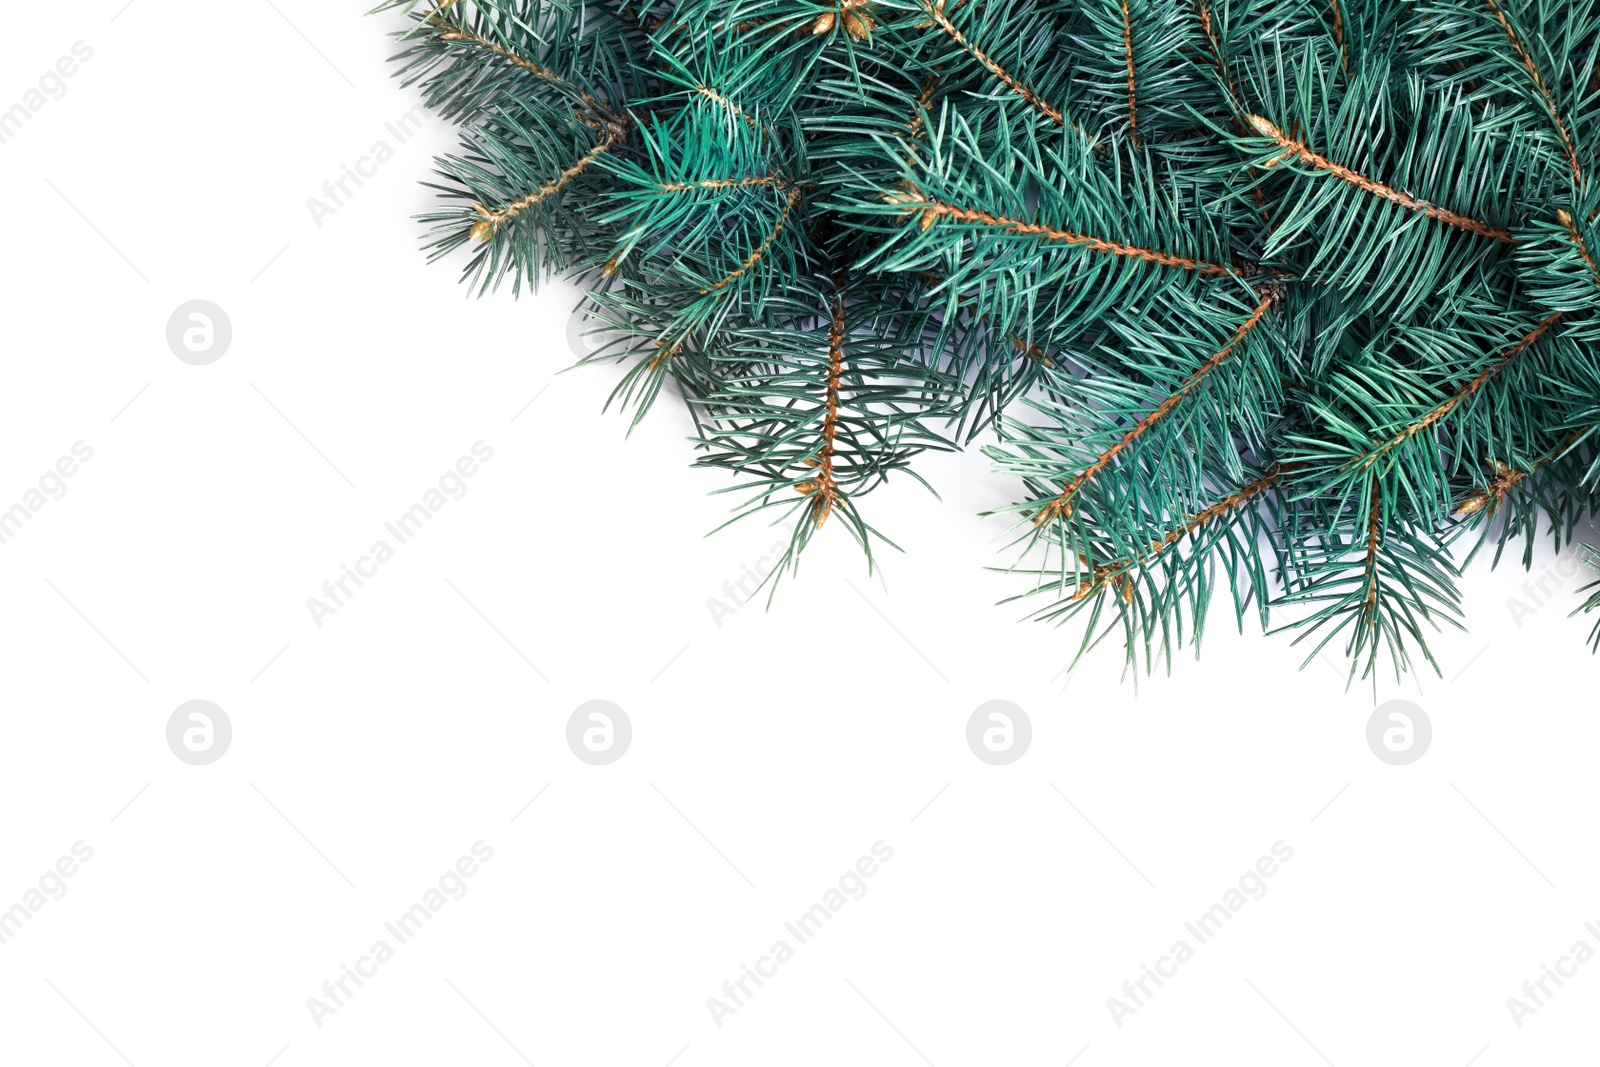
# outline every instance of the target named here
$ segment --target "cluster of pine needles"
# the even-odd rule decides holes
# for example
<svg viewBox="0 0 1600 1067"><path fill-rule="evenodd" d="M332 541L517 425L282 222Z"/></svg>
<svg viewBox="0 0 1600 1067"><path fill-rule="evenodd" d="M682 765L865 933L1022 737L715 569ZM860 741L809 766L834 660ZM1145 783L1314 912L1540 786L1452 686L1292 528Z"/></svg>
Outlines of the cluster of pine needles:
<svg viewBox="0 0 1600 1067"><path fill-rule="evenodd" d="M1354 677L1414 668L1432 630L1461 624L1459 569L1486 545L1496 561L1515 539L1526 567L1540 538L1567 552L1590 527L1600 482L1600 30L1595 0L389 0L407 15L397 71L462 132L460 153L438 160L440 208L424 217L435 258L464 250L466 281L481 292L565 275L581 284L599 360L627 365L613 399L639 418L670 384L694 414L698 464L734 472L735 517L766 515L791 531L772 587L831 518L867 551L890 543L864 517L864 497L892 474L915 478L917 456L982 439L999 475L1016 485L1012 574L1037 619L1082 622L1076 654L1120 634L1130 667L1145 671L1201 637L1213 594L1316 653L1341 647Z"/></svg>

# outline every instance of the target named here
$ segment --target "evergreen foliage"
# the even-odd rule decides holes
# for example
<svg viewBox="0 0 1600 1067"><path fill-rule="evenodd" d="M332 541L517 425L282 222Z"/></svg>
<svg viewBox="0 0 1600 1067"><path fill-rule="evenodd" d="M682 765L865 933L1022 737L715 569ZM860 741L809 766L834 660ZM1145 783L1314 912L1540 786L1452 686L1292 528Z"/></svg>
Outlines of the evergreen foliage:
<svg viewBox="0 0 1600 1067"><path fill-rule="evenodd" d="M581 282L605 359L629 364L614 399L642 414L671 381L696 415L701 464L735 471L740 515L788 516L793 535L772 584L832 515L871 553L883 539L863 513L865 494L922 453L984 438L999 472L1021 483L1013 506L1023 601L1047 622L1082 618L1080 653L1108 634L1122 637L1130 666L1147 670L1199 636L1219 587L1238 617L1293 631L1306 656L1342 647L1353 677L1429 659L1428 632L1460 621L1458 566L1481 546L1568 544L1597 506L1600 340L1600 12L1587 0L389 0L409 15L398 70L463 131L461 153L439 161L441 208L427 217L434 257L468 248L465 279L483 291L564 274Z"/></svg>
<svg viewBox="0 0 1600 1067"><path fill-rule="evenodd" d="M1600 574L1600 550L1589 544L1580 545L1583 562L1593 571ZM1590 595L1580 609L1586 612L1593 612L1600 609L1600 590ZM1600 620L1597 620L1589 635L1589 643L1593 649L1600 652ZM1588 583L1584 588L1586 592L1600 585L1600 580Z"/></svg>

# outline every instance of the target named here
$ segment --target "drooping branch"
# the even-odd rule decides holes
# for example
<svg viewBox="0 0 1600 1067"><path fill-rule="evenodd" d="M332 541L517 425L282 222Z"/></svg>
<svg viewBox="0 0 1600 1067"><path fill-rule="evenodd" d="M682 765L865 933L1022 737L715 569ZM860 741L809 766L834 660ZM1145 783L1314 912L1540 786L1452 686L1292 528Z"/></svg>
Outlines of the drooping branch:
<svg viewBox="0 0 1600 1067"><path fill-rule="evenodd" d="M1247 334L1259 323L1274 300L1269 290L1262 295L1258 304L1251 313L1235 330L1227 343L1207 360L1173 393L1142 418L1115 443L1100 454L1093 463L1064 486L1063 490L1039 512L1034 521L1037 526L1057 517L1069 517L1072 512L1072 500L1081 489L1111 464L1116 457L1168 414L1234 352Z"/></svg>
<svg viewBox="0 0 1600 1067"><path fill-rule="evenodd" d="M1245 118L1260 135L1272 139L1287 151L1266 163L1266 167L1276 166L1287 160L1294 159L1326 172L1370 194L1459 229L1512 245L1520 243L1511 233L1414 197L1362 175L1315 152L1301 141L1287 136L1273 122L1252 113Z"/></svg>

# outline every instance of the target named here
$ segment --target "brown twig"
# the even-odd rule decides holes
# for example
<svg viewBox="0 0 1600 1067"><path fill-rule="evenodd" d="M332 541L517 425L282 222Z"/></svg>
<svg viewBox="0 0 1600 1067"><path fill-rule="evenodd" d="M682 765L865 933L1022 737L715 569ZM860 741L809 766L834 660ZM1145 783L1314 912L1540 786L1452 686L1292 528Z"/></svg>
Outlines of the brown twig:
<svg viewBox="0 0 1600 1067"><path fill-rule="evenodd" d="M1589 251L1572 215L1563 208L1557 211L1557 219L1568 231L1570 243L1574 246L1590 273L1592 281L1600 288L1600 266Z"/></svg>
<svg viewBox="0 0 1600 1067"><path fill-rule="evenodd" d="M944 13L945 0L936 0L930 5L923 0L922 9L943 32L975 58L998 80L1027 103L1057 124L1065 125L1065 118L1060 110L1042 99L1032 90L1021 82L964 35Z"/></svg>
<svg viewBox="0 0 1600 1067"><path fill-rule="evenodd" d="M450 41L467 41L478 45L542 79L556 84L565 84L565 80L547 68L533 61L466 29L442 14L456 0L444 0L424 17L424 21L432 21L442 29L440 39Z"/></svg>
<svg viewBox="0 0 1600 1067"><path fill-rule="evenodd" d="M698 189L713 189L736 188L767 185L788 188L791 183L782 175L775 172L767 175L741 178L711 179L693 182L678 182L662 183L657 186L662 192L683 192Z"/></svg>
<svg viewBox="0 0 1600 1067"><path fill-rule="evenodd" d="M471 237L479 241L488 241L496 234L501 226L559 191L573 179L584 172L601 156L612 149L626 137L628 128L626 120L612 118L606 123L606 137L574 164L564 170L555 178L539 187L522 198L493 211L478 202L472 205L480 217L471 230Z"/></svg>
<svg viewBox="0 0 1600 1067"><path fill-rule="evenodd" d="M1557 457L1582 436L1593 430L1594 426L1586 426L1574 431L1524 469L1517 469L1500 460L1487 460L1496 473L1485 488L1475 490L1464 498L1451 513L1458 518L1470 515L1487 507L1491 516L1496 513L1510 491L1536 471Z"/></svg>
<svg viewBox="0 0 1600 1067"><path fill-rule="evenodd" d="M1220 39L1217 33L1209 6L1205 0L1196 0L1196 12L1211 50L1213 62L1227 86L1231 96L1237 97L1237 84L1227 66Z"/></svg>
<svg viewBox="0 0 1600 1067"><path fill-rule="evenodd" d="M1376 570L1382 532L1382 498L1378 479L1374 477L1371 490L1367 528L1367 545L1364 569L1364 583L1368 591L1364 599L1363 612L1367 622L1371 625L1375 616L1379 591Z"/></svg>
<svg viewBox="0 0 1600 1067"><path fill-rule="evenodd" d="M1339 0L1329 0L1332 14L1332 21L1331 25L1332 35L1340 51L1342 69L1348 77L1350 67L1348 46L1345 38L1342 11L1339 4Z"/></svg>
<svg viewBox="0 0 1600 1067"><path fill-rule="evenodd" d="M730 99L719 93L710 87L702 84L695 88L696 93L709 99L728 110L732 114L745 122L751 128L759 131L760 127L754 118L748 114Z"/></svg>
<svg viewBox="0 0 1600 1067"><path fill-rule="evenodd" d="M1236 349L1247 333L1259 323L1273 301L1272 293L1266 292L1252 312L1235 330L1226 345L1206 360L1178 389L1142 418L1114 444L1101 453L1092 464L1066 484L1061 493L1040 510L1033 523L1037 526L1059 516L1071 516L1073 498L1086 484L1110 465L1117 456L1168 414Z"/></svg>
<svg viewBox="0 0 1600 1067"><path fill-rule="evenodd" d="M1128 0L1120 0L1120 7L1123 25L1123 39L1126 69L1127 91L1129 111L1129 125L1132 141L1135 147L1139 147L1139 138L1137 130L1137 108L1135 71L1130 10Z"/></svg>
<svg viewBox="0 0 1600 1067"><path fill-rule="evenodd" d="M670 363L687 342L689 338L688 333L680 331L678 338L669 345L662 340L654 341L658 350L647 363L646 370L653 373L662 366Z"/></svg>
<svg viewBox="0 0 1600 1067"><path fill-rule="evenodd" d="M1263 475L1194 515L1135 557L1094 566L1091 577L1081 581L1072 599L1082 599L1109 584L1126 580L1126 572L1137 566L1143 566L1159 556L1184 537L1195 533L1269 489L1282 479L1304 467L1301 463L1279 464Z"/></svg>
<svg viewBox="0 0 1600 1067"><path fill-rule="evenodd" d="M1447 417L1457 406L1473 396L1525 351L1538 341L1543 335L1564 313L1558 311L1545 319L1526 335L1503 353L1500 358L1459 389L1451 397L1362 456L1345 464L1340 470L1368 469L1395 448Z"/></svg>
<svg viewBox="0 0 1600 1067"><path fill-rule="evenodd" d="M1534 463L1526 470L1516 469L1499 460L1490 461L1496 473L1484 489L1475 490L1462 500L1451 514L1460 518L1488 507L1490 515L1495 514L1511 490L1548 459L1552 452Z"/></svg>
<svg viewBox="0 0 1600 1067"><path fill-rule="evenodd" d="M700 290L701 295L708 295L719 291L752 268L765 254L783 230L789 216L801 198L800 188L791 186L788 191L784 207L775 225L762 242L744 261L740 267L730 272L717 282L706 288Z"/></svg>
<svg viewBox="0 0 1600 1067"><path fill-rule="evenodd" d="M1257 133L1273 140L1287 151L1264 164L1268 169L1291 158L1295 158L1357 187L1370 194L1459 229L1513 245L1519 241L1508 232L1409 195L1366 177L1313 151L1301 141L1287 136L1267 119L1254 114L1245 116Z"/></svg>
<svg viewBox="0 0 1600 1067"><path fill-rule="evenodd" d="M1026 236L1035 236L1063 244L1083 246L1095 251L1136 258L1143 261L1187 270L1206 275L1226 275L1230 271L1226 267L1191 258L1052 228L1041 224L1025 222L974 209L961 208L925 197L918 189L886 195L887 202L903 206L907 214L918 216L925 230L941 217L989 226Z"/></svg>
<svg viewBox="0 0 1600 1067"><path fill-rule="evenodd" d="M837 432L840 383L842 373L845 327L843 297L835 297L829 334L829 369L826 387L825 413L821 431L822 446L814 463L818 471L814 478L795 487L797 491L811 497L811 514L815 528L820 528L829 516L840 494L834 471L835 441Z"/></svg>
<svg viewBox="0 0 1600 1067"><path fill-rule="evenodd" d="M1543 101L1557 133L1575 182L1581 188L1583 184L1583 175L1578 161L1576 146L1556 103L1554 95L1536 64L1530 51L1517 33L1503 10L1495 0L1486 0L1487 5L1506 35L1516 57L1528 73Z"/></svg>
<svg viewBox="0 0 1600 1067"><path fill-rule="evenodd" d="M1229 96L1237 101L1237 83L1228 67L1209 7L1205 0L1196 0L1196 12L1211 51L1213 64L1226 86ZM1270 228L1271 216L1264 193L1259 184L1252 184L1251 191L1263 221ZM1249 132L1236 114L1234 118L1235 126L1243 133ZM1250 167L1249 172L1254 179L1258 172L1255 167Z"/></svg>
<svg viewBox="0 0 1600 1067"><path fill-rule="evenodd" d="M937 75L930 75L924 82L921 88L914 113L906 124L906 133L903 139L907 149L907 163L916 162L916 143L924 131L924 111L938 85Z"/></svg>

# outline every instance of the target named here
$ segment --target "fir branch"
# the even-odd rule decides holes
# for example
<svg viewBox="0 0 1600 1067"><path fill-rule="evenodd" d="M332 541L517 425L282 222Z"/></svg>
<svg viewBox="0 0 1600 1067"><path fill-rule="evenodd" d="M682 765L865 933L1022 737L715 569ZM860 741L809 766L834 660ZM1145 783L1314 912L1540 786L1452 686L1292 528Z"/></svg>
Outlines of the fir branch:
<svg viewBox="0 0 1600 1067"><path fill-rule="evenodd" d="M1464 517L1475 513L1487 507L1491 516L1497 511L1509 493L1532 473L1545 463L1553 453L1548 453L1526 469L1513 468L1502 461L1496 460L1490 462L1497 475L1490 480L1485 488L1476 490L1462 500L1452 513L1456 517Z"/></svg>
<svg viewBox="0 0 1600 1067"><path fill-rule="evenodd" d="M612 150L627 136L628 125L624 120L614 119L606 124L606 135L588 152L558 175L521 198L494 210L475 202L472 206L480 217L471 228L471 238L486 243L505 225L524 212L559 192L575 178L590 168L599 158Z"/></svg>
<svg viewBox="0 0 1600 1067"><path fill-rule="evenodd" d="M1517 252L1519 280L1538 312L1564 311L1568 314L1563 333L1568 336L1592 342L1600 331L1600 319L1595 313L1600 306L1600 261L1595 256L1596 238L1593 210L1598 190L1591 190L1584 196L1555 209L1551 222L1536 217Z"/></svg>
<svg viewBox="0 0 1600 1067"><path fill-rule="evenodd" d="M1502 353L1500 357L1461 387L1448 399L1409 424L1385 441L1345 464L1340 470L1367 470L1398 447L1444 419L1461 404L1474 396L1521 355L1532 347L1564 313L1556 311Z"/></svg>
<svg viewBox="0 0 1600 1067"><path fill-rule="evenodd" d="M1078 600L1094 595L1108 584L1115 582L1136 567L1145 567L1186 537L1191 537L1270 490L1285 478L1303 468L1303 463L1278 464L1258 477L1230 492L1211 505L1197 512L1150 544L1146 550L1134 556L1095 566L1091 575L1080 582L1071 599Z"/></svg>
<svg viewBox="0 0 1600 1067"><path fill-rule="evenodd" d="M1124 53L1127 73L1128 118L1130 133L1135 147L1139 146L1138 119L1132 24L1128 0L1119 0L1120 11L1122 16Z"/></svg>
<svg viewBox="0 0 1600 1067"><path fill-rule="evenodd" d="M1237 98L1237 84L1227 65L1222 43L1215 25L1213 15L1207 0L1196 0L1196 12L1204 35L1210 48L1212 63L1222 83L1228 90L1230 97Z"/></svg>
<svg viewBox="0 0 1600 1067"><path fill-rule="evenodd" d="M1343 13L1338 0L1328 0L1331 12L1331 32L1339 51L1342 71L1348 76L1350 69L1350 56L1348 44L1345 38Z"/></svg>
<svg viewBox="0 0 1600 1067"><path fill-rule="evenodd" d="M445 10L454 4L457 0L444 0L423 18L439 28L439 39L452 42L465 42L482 48L496 56L546 81L557 84L566 85L566 81L554 72L532 60L467 29L444 14Z"/></svg>
<svg viewBox="0 0 1600 1067"><path fill-rule="evenodd" d="M1231 274L1228 268L1193 258L1141 247L1010 218L978 209L964 208L924 196L919 189L913 189L887 195L886 202L904 206L904 213L916 220L925 231L941 218L989 227L1018 235L1041 238L1046 241L1087 248L1091 251L1129 257L1147 262L1212 276Z"/></svg>
<svg viewBox="0 0 1600 1067"><path fill-rule="evenodd" d="M1335 0L815 0L650 0L644 8L595 0L382 0L411 21L400 37L399 78L462 130L462 153L437 161L443 206L425 215L431 257L465 251L464 276L483 292L510 274L514 291L560 273L579 281L605 344L580 362L624 361L612 398L639 418L671 383L694 414L700 465L732 473L733 517L787 517L790 541L769 580L792 568L811 538L844 530L867 554L889 541L861 515L861 498L891 476L918 478L919 457L994 427L1000 442L983 450L1023 486L1009 507L1018 544L1045 556L1028 596L1048 598L1039 620L1087 619L1080 653L1120 627L1130 666L1200 638L1216 590L1227 589L1235 614L1293 612L1283 626L1319 651L1339 637L1355 671L1429 656L1427 631L1459 615L1457 533L1530 545L1544 523L1561 543L1600 505L1600 191L1586 187L1586 138L1600 129L1597 1L1425 0L1363 4Z"/></svg>
<svg viewBox="0 0 1600 1067"><path fill-rule="evenodd" d="M917 0L923 10L937 27L960 47L969 53L993 76L1030 106L1058 125L1066 125L1066 120L1061 109L1040 98L1034 91L1020 81L964 34L945 13L946 0L936 0L930 5L924 0Z"/></svg>
<svg viewBox="0 0 1600 1067"><path fill-rule="evenodd" d="M1567 231L1568 239L1587 269L1596 287L1600 287L1600 266L1591 253L1570 212L1564 208L1558 210L1556 214L1558 221Z"/></svg>
<svg viewBox="0 0 1600 1067"><path fill-rule="evenodd" d="M1368 505L1368 516L1366 526L1366 550L1364 570L1364 583L1367 591L1363 601L1363 620L1369 629L1375 629L1379 623L1377 614L1379 593L1379 586L1377 565L1382 536L1383 501L1379 479L1373 478Z"/></svg>
<svg viewBox="0 0 1600 1067"><path fill-rule="evenodd" d="M1582 189L1584 178L1578 159L1577 149L1566 121L1562 116L1554 95L1527 45L1523 41L1497 0L1484 0L1489 9L1504 32L1516 58L1529 77L1534 88L1541 98L1560 142L1576 187Z"/></svg>
<svg viewBox="0 0 1600 1067"><path fill-rule="evenodd" d="M694 87L694 92L721 108L742 121L753 130L761 130L758 122L735 102L707 85L700 84Z"/></svg>
<svg viewBox="0 0 1600 1067"><path fill-rule="evenodd" d="M1181 386L1141 419L1114 444L1103 452L1083 471L1063 487L1061 493L1040 510L1034 520L1036 527L1056 518L1065 518L1072 515L1072 498L1097 475L1111 465L1114 459L1175 408L1185 397L1199 386L1241 344L1245 337L1260 321L1275 300L1271 290L1264 290L1257 305L1249 315L1235 330L1227 343L1203 363Z"/></svg>
<svg viewBox="0 0 1600 1067"><path fill-rule="evenodd" d="M1524 468L1517 468L1496 458L1486 461L1495 472L1495 477L1490 480L1484 488L1476 489L1462 499L1452 511L1454 517L1463 518L1487 509L1487 514L1493 516L1503 504L1508 495L1522 482L1565 453L1582 438L1597 429L1591 425L1575 430Z"/></svg>
<svg viewBox="0 0 1600 1067"><path fill-rule="evenodd" d="M916 159L916 143L925 133L927 108L940 81L936 75L929 75L924 81L910 118L905 125L904 139L907 152L908 162L914 163Z"/></svg>
<svg viewBox="0 0 1600 1067"><path fill-rule="evenodd" d="M744 275L756 265L779 237L791 213L802 197L799 188L791 185L787 190L784 207L773 227L758 247L751 252L739 267L729 272L713 284L700 290L702 295L716 294Z"/></svg>
<svg viewBox="0 0 1600 1067"><path fill-rule="evenodd" d="M1218 80L1227 93L1230 103L1235 105L1233 110L1237 112L1238 90L1237 81L1227 62L1219 35L1207 0L1195 0L1196 14L1209 49L1211 64ZM1271 214L1265 195L1259 183L1252 182L1251 192L1262 222L1270 226ZM1242 134L1247 134L1248 130L1244 120L1236 113L1232 116L1234 127ZM1253 179L1260 172L1253 166L1249 171Z"/></svg>
<svg viewBox="0 0 1600 1067"><path fill-rule="evenodd" d="M690 182L676 182L658 183L657 188L664 192L687 192L698 189L712 189L745 188L755 186L775 186L788 192L794 184L782 175L775 172L764 175L730 178L707 179Z"/></svg>
<svg viewBox="0 0 1600 1067"><path fill-rule="evenodd" d="M797 491L811 498L811 515L814 526L820 529L832 511L840 492L834 472L835 441L838 429L840 381L844 363L845 318L842 296L835 296L829 332L829 359L824 406L826 411L821 429L822 444L816 460L817 473L815 478L796 487Z"/></svg>
<svg viewBox="0 0 1600 1067"><path fill-rule="evenodd" d="M1264 164L1269 168L1291 159L1305 163L1344 181L1367 193L1456 228L1511 245L1520 243L1511 233L1411 196L1362 175L1315 152L1300 140L1287 136L1269 120L1258 115L1250 114L1244 118L1261 136L1271 139L1287 151Z"/></svg>

